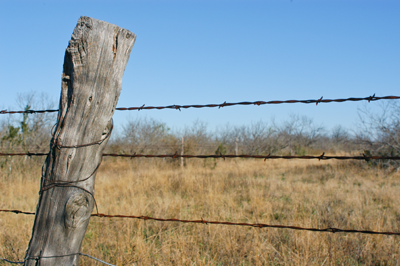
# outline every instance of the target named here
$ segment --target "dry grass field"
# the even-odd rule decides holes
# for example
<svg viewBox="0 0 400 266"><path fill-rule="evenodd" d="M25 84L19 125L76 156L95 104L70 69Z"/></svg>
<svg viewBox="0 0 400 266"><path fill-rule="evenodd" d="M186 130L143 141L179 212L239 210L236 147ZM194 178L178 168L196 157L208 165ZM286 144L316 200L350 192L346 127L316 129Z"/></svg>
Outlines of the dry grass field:
<svg viewBox="0 0 400 266"><path fill-rule="evenodd" d="M196 159L188 160L184 170L169 161L146 159L116 159L106 158L97 173L95 194L100 213L142 215L166 218L197 219L290 225L325 228L330 227L384 231L400 231L400 174L370 167L366 162L339 162L335 161L285 160L266 161L260 160L215 160L204 160ZM187 224L129 219L92 217L82 247L82 252L117 265L400 265L400 237L376 235L307 232L284 229L266 229L219 225ZM37 204L41 163L35 159L14 159L11 174L8 162L0 171L0 209L15 209L34 211ZM20 214L0 213L0 257L15 260L22 260L30 238L34 217ZM80 259L82 265L101 265L99 263L84 257Z"/></svg>

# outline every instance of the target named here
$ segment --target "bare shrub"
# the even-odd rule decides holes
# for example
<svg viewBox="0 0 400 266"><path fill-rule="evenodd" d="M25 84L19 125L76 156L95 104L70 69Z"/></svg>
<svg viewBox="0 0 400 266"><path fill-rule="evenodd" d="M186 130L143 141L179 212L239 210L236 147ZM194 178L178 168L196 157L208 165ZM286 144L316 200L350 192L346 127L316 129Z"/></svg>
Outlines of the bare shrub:
<svg viewBox="0 0 400 266"><path fill-rule="evenodd" d="M364 107L359 109L359 115L360 125L357 134L357 140L364 150L365 155L396 156L400 156L400 103L391 101L393 102L383 102L379 105L380 109L379 112L375 112L368 108L368 105L364 105ZM400 166L399 161L387 160L382 160L375 163L384 166L393 166L397 170Z"/></svg>
<svg viewBox="0 0 400 266"><path fill-rule="evenodd" d="M274 123L275 128L277 132L277 141L280 149L285 149L289 151L289 154L305 155L308 149L318 142L322 136L324 132L324 127L321 125L316 125L311 118L309 118L306 116L301 116L297 114L292 114L287 121L285 121L281 124Z"/></svg>
<svg viewBox="0 0 400 266"><path fill-rule="evenodd" d="M170 132L170 128L167 127L165 123L159 121L152 118L139 118L135 119L128 120L127 124L123 126L122 136L120 141L122 150L131 153L135 152L140 153L152 154L164 152L171 153L172 150L176 150L179 144L177 139Z"/></svg>
<svg viewBox="0 0 400 266"><path fill-rule="evenodd" d="M260 155L261 154L270 154L276 152L278 148L275 143L274 136L276 132L268 123L260 120L256 122L251 122L250 125L236 126L231 126L228 124L222 129L219 130L217 137L218 142L224 145L230 154L234 154L236 146L236 142L238 142L238 152L244 154Z"/></svg>

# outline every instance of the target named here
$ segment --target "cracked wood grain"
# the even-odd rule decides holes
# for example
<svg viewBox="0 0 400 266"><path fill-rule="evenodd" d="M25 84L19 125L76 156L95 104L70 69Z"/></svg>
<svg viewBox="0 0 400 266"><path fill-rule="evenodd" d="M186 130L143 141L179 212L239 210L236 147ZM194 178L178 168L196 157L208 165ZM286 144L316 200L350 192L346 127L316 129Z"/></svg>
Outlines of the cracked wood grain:
<svg viewBox="0 0 400 266"><path fill-rule="evenodd" d="M41 181L41 189L31 238L25 259L25 265L78 265L79 259L77 255L69 256L62 256L79 253L81 245L94 205L94 193L95 173L101 161L103 151L107 143L112 124L112 116L115 110L122 86L122 79L136 36L127 30L100 20L81 16L74 30L65 53L62 77L61 92L57 121L50 145L50 151L44 163ZM95 143L86 146L87 143Z"/></svg>

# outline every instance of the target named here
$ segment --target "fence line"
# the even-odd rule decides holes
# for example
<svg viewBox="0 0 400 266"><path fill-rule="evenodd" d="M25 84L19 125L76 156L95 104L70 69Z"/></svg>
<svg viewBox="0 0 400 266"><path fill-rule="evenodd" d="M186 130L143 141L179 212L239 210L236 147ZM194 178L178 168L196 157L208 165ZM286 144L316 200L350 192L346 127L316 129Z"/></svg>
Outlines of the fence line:
<svg viewBox="0 0 400 266"><path fill-rule="evenodd" d="M391 100L400 99L400 96L388 96L378 97L373 94L372 96L357 98L353 97L349 98L331 99L323 99L323 97L318 99L302 100L282 100L262 101L258 101L250 102L246 101L233 103L229 103L225 102L221 104L211 104L189 105L180 105L156 106L145 106L145 104L139 107L119 107L115 109L119 111L144 110L149 110L154 109L158 110L167 109L173 109L181 111L181 109L196 108L219 108L238 105L256 105L256 106L272 104L283 104L302 103L307 104L314 103L317 105L320 103L325 103L353 101L368 101L368 102L380 100ZM0 114L17 114L26 113L30 114L37 113L43 113L58 112L58 109L49 109L45 110L35 110L13 111L1 110Z"/></svg>
<svg viewBox="0 0 400 266"><path fill-rule="evenodd" d="M319 232L323 232L338 233L336 232L349 233L374 234L377 235L393 235L400 236L400 232L390 232L366 230L347 229L333 228L332 227L326 228L312 228L295 226L281 225L277 225L258 223L242 223L222 221L212 221L204 220L202 217L201 220L186 220L171 218L158 218L147 216L121 215L120 214L114 215L109 215L101 213L96 213L91 215L92 217L109 218L123 218L147 220L151 220L163 222L178 222L183 223L210 224L227 225L236 226L242 226L260 228L274 228L287 229L307 231ZM0 212L9 212L19 214L33 215L36 213L30 212L26 212L18 210L0 210Z"/></svg>
<svg viewBox="0 0 400 266"><path fill-rule="evenodd" d="M265 162L268 159L310 159L327 160L331 159L344 160L348 160L352 159L369 161L370 160L400 160L400 157L392 156L367 156L364 154L361 156L325 156L325 153L319 156L306 155L304 156L289 156L267 155L248 155L244 154L240 155L221 155L223 154L217 155L180 155L176 152L175 154L154 155L142 154L111 154L107 153L102 156L116 157L137 158L143 157L144 158L206 158L245 158L264 159Z"/></svg>
<svg viewBox="0 0 400 266"><path fill-rule="evenodd" d="M104 157L113 157L138 158L174 158L172 159L181 158L199 158L203 159L208 158L245 158L264 159L265 162L268 159L309 159L328 160L332 159L341 160L363 160L367 161L374 160L400 160L400 156L368 156L364 154L357 156L328 156L324 154L317 156L311 155L297 156L293 156L267 155L249 155L245 154L237 155L225 155L221 154L217 155L185 155L179 154L176 151L175 154L135 154L128 154L106 153L103 154ZM0 153L0 156L47 156L49 153L36 153L27 152L23 153Z"/></svg>
<svg viewBox="0 0 400 266"><path fill-rule="evenodd" d="M400 236L400 232L390 232L366 230L346 229L335 228L331 227L327 228L319 228L303 227L287 225L280 225L257 223L243 223L223 221L209 221L202 218L199 220L187 220L171 218L161 218L146 216L122 215L120 214L112 215L97 213L90 216L102 218L119 218L140 219L145 221L152 220L162 222L171 222L224 225L252 227L257 228L276 228L317 232L342 233L352 233ZM183 141L182 139L182 153L153 155L149 154L128 154L104 153L103 156L133 158L183 158L224 158L247 158L264 159L265 162L268 159L310 159L327 160L332 159L343 160L347 160L351 159L368 161L373 160L400 160L399 156L367 156L363 154L359 156L325 156L325 153L319 156L313 156L309 155L301 156L255 155L237 154L237 146L235 151L235 155L183 155ZM317 105L320 103L343 102L350 101L366 101L389 100L400 99L400 96L392 96L376 97L375 94L369 97L359 98L331 99L323 99L323 97L315 100L301 100L267 101L243 102L229 103L225 102L221 104L189 105L148 106L143 105L139 107L120 107L115 109L119 111L142 110L149 110L154 109L158 110L167 109L173 109L178 110L192 108L219 108L238 105L256 105L300 103L308 104L313 103ZM104 264L114 266L114 265L83 253L76 253L72 254L52 256L26 257L23 262L16 262L2 258L0 260L10 263L17 264L24 264L26 260L38 260L47 258L51 258L71 256L85 256ZM58 109L50 109L46 110L36 110L14 111L1 110L0 114L14 114L29 113L27 114L58 112ZM38 152L32 153L28 151L24 153L0 153L0 156L45 156L49 153L40 153ZM0 212L9 212L17 214L32 215L36 213L17 210L0 210ZM98 144L100 142L94 142L85 145L67 146L57 146L60 148L75 148ZM55 186L66 186L64 185L56 184ZM111 129L106 138L110 136ZM74 186L78 188L83 189L77 186Z"/></svg>

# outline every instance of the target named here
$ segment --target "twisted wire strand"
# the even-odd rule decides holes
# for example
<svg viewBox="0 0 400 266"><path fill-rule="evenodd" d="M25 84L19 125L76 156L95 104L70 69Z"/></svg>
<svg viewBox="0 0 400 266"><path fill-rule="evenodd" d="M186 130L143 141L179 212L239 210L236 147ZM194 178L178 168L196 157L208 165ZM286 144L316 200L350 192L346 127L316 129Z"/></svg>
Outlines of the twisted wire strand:
<svg viewBox="0 0 400 266"><path fill-rule="evenodd" d="M202 159L209 158L220 158L224 159L229 158L243 158L264 159L264 161L271 159L308 159L329 160L333 159L340 160L363 160L367 161L374 160L400 160L400 156L368 156L364 154L357 156L329 156L324 153L318 156L313 155L295 156L273 155L250 155L246 154L236 155L225 155L221 154L217 155L182 155L175 152L175 154L139 154L135 153L131 154L109 153L103 153L103 157L113 157L138 158L174 158L172 159L181 158L198 158ZM34 153L29 152L25 153L0 153L0 156L47 156L49 153Z"/></svg>
<svg viewBox="0 0 400 266"><path fill-rule="evenodd" d="M119 111L144 110L150 110L154 109L158 110L167 109L172 109L181 111L181 109L196 108L214 108L218 107L218 109L225 107L239 105L254 105L256 106L274 104L291 104L298 103L309 104L314 103L317 105L320 103L331 103L333 102L338 103L350 101L354 102L361 101L368 101L368 102L380 100L393 100L400 99L400 96L387 96L379 97L374 94L372 96L364 97L357 98L357 97L344 98L336 99L323 99L323 97L318 99L300 100L282 100L260 101L244 101L240 102L230 103L225 102L220 104L207 104L185 105L180 105L154 106L145 106L145 104L139 107L119 107L115 109ZM58 109L49 109L45 110L27 110L13 111L1 110L0 114L19 114L26 113L30 114L41 113L45 113L58 112Z"/></svg>
<svg viewBox="0 0 400 266"><path fill-rule="evenodd" d="M209 221L202 218L199 220L189 220L170 218L161 218L146 216L124 215L119 214L115 215L111 215L100 213L90 215L93 217L108 218L122 218L148 220L152 220L162 222L177 222L184 223L207 224L205 225L211 224L220 225L241 226L259 228L274 228L287 229L307 231L319 232L323 232L338 233L336 232L349 233L374 234L375 235L389 235L400 236L400 232L379 231L367 230L347 229L335 228L331 227L327 228L315 228L305 227L286 225L279 225L259 223L243 223L223 221ZM10 212L18 214L20 213L22 214L33 215L34 213L29 212L25 212L17 210L0 210L0 212Z"/></svg>

